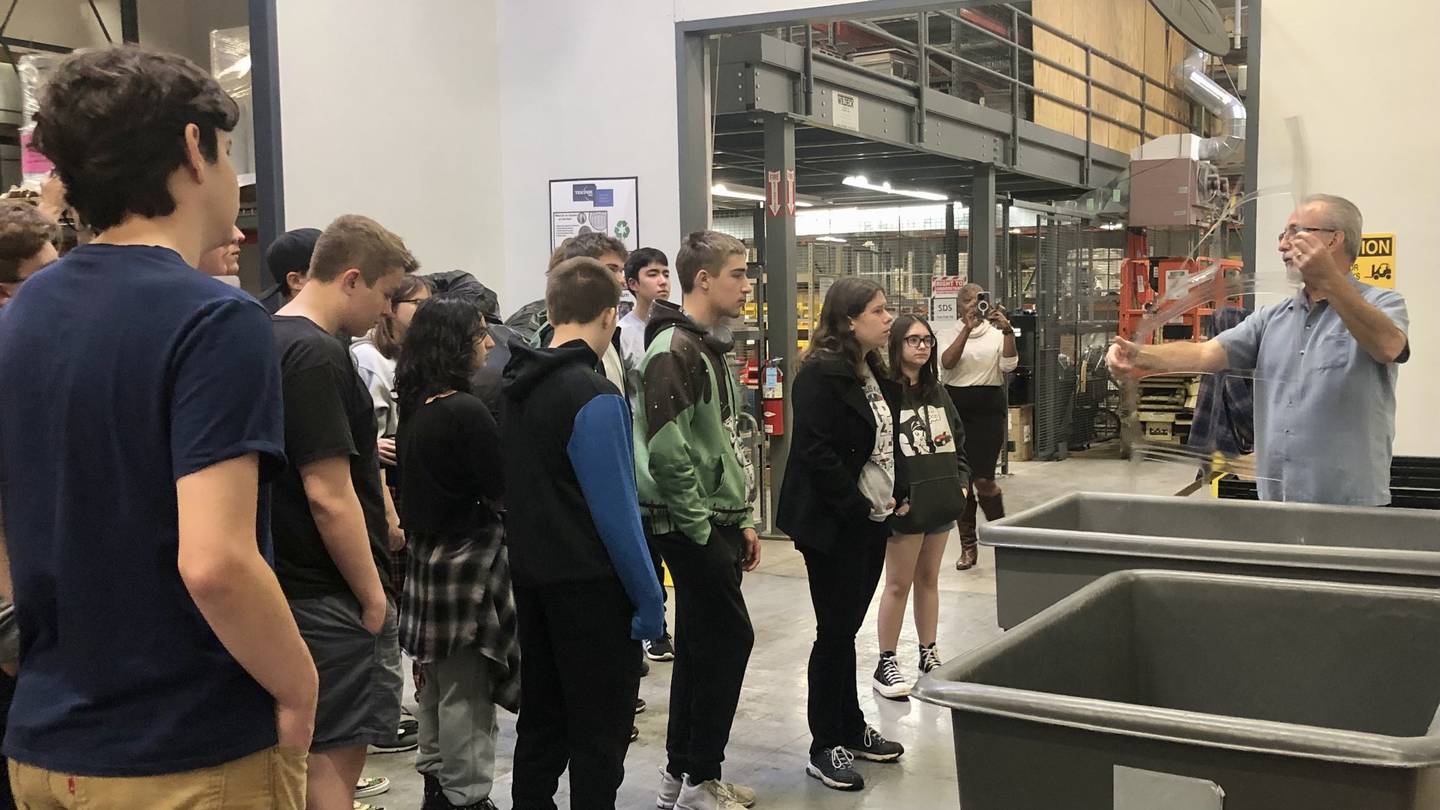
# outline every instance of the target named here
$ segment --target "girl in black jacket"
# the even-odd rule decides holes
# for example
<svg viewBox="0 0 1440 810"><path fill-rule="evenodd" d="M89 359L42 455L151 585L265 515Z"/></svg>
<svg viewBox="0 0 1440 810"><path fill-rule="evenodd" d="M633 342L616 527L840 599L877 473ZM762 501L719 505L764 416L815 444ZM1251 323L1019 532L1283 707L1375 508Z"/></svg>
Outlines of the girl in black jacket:
<svg viewBox="0 0 1440 810"><path fill-rule="evenodd" d="M838 790L860 790L865 783L853 766L855 756L874 761L896 761L904 747L887 740L865 722L857 697L855 639L880 578L889 531L886 521L894 510L894 435L890 401L897 390L886 378L880 355L887 343L892 320L882 289L871 280L847 276L836 281L827 293L810 349L793 386L794 424L791 450L777 509L777 525L790 535L805 558L818 633L809 659L807 716L812 737L807 773Z"/></svg>
<svg viewBox="0 0 1440 810"><path fill-rule="evenodd" d="M897 511L890 521L892 535L887 544L884 585L877 624L880 656L873 678L873 689L886 699L907 700L910 686L901 673L895 655L906 603L914 586L914 617L919 646L919 670L922 675L940 664L936 643L939 603L938 578L948 536L965 510L969 470L964 450L964 430L954 404L938 380L935 335L925 319L907 315L899 317L892 326L889 348L889 373L899 388L898 407L895 411Z"/></svg>

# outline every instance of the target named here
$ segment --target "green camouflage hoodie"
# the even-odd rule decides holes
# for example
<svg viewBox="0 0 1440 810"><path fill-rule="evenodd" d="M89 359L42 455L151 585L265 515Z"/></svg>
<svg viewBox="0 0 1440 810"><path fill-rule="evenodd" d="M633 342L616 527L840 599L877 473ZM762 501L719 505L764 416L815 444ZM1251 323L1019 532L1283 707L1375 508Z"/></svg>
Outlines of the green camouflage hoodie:
<svg viewBox="0 0 1440 810"><path fill-rule="evenodd" d="M656 533L680 532L701 545L708 542L711 523L752 527L753 471L749 455L739 447L736 419L740 411L738 385L719 352L705 343L705 331L673 304L656 301L646 328L647 350L640 369L641 386L636 407L634 431L638 489L641 511Z"/></svg>

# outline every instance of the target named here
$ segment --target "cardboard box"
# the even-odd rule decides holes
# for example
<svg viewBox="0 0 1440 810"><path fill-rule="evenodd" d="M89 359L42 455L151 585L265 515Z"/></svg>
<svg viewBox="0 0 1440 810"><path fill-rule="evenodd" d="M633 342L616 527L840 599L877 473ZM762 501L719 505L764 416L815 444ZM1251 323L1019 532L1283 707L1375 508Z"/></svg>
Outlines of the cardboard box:
<svg viewBox="0 0 1440 810"><path fill-rule="evenodd" d="M1033 457L1033 435L1034 409L1033 404L1013 407L1009 409L1007 450L1011 461L1030 461Z"/></svg>

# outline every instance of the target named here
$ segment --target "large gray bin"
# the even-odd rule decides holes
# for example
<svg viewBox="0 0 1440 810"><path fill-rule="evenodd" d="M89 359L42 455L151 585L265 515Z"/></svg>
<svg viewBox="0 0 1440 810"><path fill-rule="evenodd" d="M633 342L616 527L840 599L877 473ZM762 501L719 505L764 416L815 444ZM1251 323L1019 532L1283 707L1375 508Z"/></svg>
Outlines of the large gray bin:
<svg viewBox="0 0 1440 810"><path fill-rule="evenodd" d="M1197 571L1440 588L1440 513L1431 511L1091 493L1074 493L982 527L980 541L995 548L998 622L1007 630L1105 574L1135 568Z"/></svg>
<svg viewBox="0 0 1440 810"><path fill-rule="evenodd" d="M993 642L939 668L915 684L914 697L951 709L962 810L1416 810L1440 806L1440 591L1282 579L1158 571L1127 571L1106 576ZM1143 776L1170 785L1166 790L1147 784Z"/></svg>

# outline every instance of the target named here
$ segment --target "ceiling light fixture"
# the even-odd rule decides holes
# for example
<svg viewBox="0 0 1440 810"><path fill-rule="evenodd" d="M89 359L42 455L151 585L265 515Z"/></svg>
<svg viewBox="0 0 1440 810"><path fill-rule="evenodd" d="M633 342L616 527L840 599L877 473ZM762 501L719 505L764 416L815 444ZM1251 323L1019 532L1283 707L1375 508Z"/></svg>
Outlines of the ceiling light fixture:
<svg viewBox="0 0 1440 810"><path fill-rule="evenodd" d="M820 242L843 244L847 244L848 240L843 238L827 235L824 235L816 237L815 241Z"/></svg>
<svg viewBox="0 0 1440 810"><path fill-rule="evenodd" d="M870 182L866 176L862 175L844 177L842 183L847 186L865 189L930 201L945 201L949 199L948 195L929 191L895 188L888 181L878 184Z"/></svg>
<svg viewBox="0 0 1440 810"><path fill-rule="evenodd" d="M711 189L712 196L763 202L767 201L765 194L759 189L743 186L731 187L724 184L714 184ZM814 207L815 203L804 199L796 199L796 206L802 208Z"/></svg>

